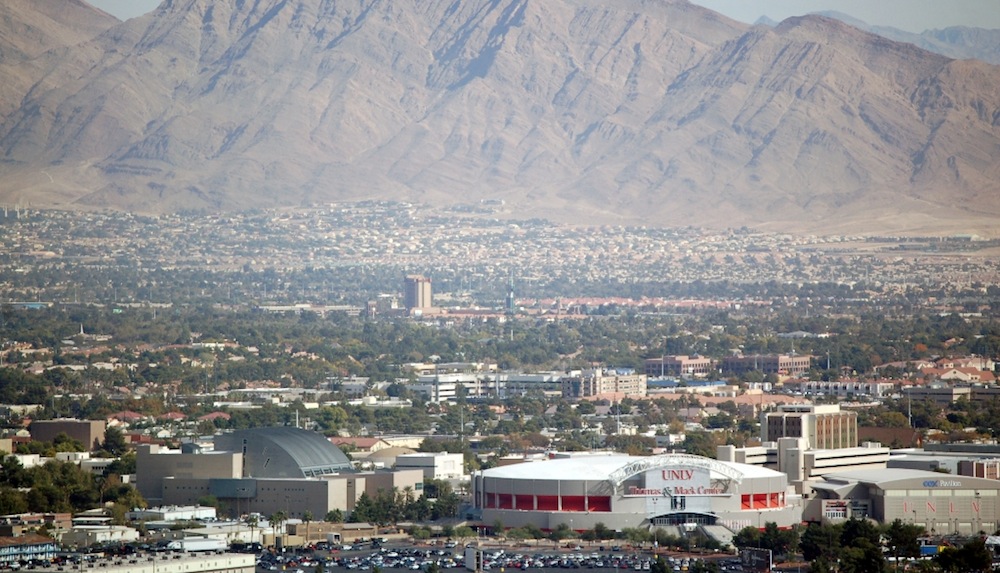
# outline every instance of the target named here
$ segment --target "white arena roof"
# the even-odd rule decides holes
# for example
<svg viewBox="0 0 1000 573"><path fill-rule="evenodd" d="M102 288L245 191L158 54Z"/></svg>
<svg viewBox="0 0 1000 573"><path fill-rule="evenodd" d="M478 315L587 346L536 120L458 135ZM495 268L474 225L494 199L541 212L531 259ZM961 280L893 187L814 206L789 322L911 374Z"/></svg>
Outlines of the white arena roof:
<svg viewBox="0 0 1000 573"><path fill-rule="evenodd" d="M612 472L632 461L633 456L621 455L585 455L539 461L521 463L488 469L483 471L483 476L491 478L526 479L547 480L582 480L595 481L606 480Z"/></svg>
<svg viewBox="0 0 1000 573"><path fill-rule="evenodd" d="M481 474L487 478L521 479L530 480L562 480L597 481L608 480L614 472L633 462L662 460L662 466L686 466L694 456L679 454L668 454L657 456L632 456L621 454L604 455L598 454L585 454L547 460L521 463L484 470ZM707 458L699 458L706 461L727 466L739 473L745 478L767 478L785 476L780 472L753 465L731 462L723 462Z"/></svg>

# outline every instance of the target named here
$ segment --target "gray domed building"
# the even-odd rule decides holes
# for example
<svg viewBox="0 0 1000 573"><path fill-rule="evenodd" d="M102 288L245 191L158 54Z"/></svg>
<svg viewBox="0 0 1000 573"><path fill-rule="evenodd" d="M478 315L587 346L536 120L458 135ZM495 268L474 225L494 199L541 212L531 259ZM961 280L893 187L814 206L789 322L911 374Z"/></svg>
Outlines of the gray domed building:
<svg viewBox="0 0 1000 573"><path fill-rule="evenodd" d="M315 432L293 427L269 427L242 430L221 434L214 437L215 450L242 453L242 477L265 478L292 478L313 477L336 474L352 470L352 463L346 455L322 435Z"/></svg>
<svg viewBox="0 0 1000 573"><path fill-rule="evenodd" d="M137 488L150 504L191 505L207 495L218 499L223 513L234 516L257 512L266 515L281 511L290 517L301 517L308 512L321 517L331 510L351 511L362 492L373 496L380 490L390 491L394 488L420 490L423 482L423 472L419 470L360 472L355 470L349 458L322 434L293 427L268 427L227 432L213 437L214 445L185 444L181 449L167 449L157 445L142 445L137 448L136 468Z"/></svg>

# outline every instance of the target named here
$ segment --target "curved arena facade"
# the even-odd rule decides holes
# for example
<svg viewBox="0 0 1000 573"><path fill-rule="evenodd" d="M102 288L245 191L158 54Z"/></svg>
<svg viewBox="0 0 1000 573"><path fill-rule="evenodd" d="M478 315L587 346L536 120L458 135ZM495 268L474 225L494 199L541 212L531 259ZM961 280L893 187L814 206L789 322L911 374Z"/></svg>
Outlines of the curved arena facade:
<svg viewBox="0 0 1000 573"><path fill-rule="evenodd" d="M564 524L577 531L591 529L599 522L610 528L674 526L692 524L726 526L734 531L749 526L762 527L763 523L774 522L783 527L800 523L802 512L799 498L790 494L786 474L760 467L683 454L670 454L648 457L588 454L570 456L493 468L476 474L472 483L475 506L481 511L483 523L502 522L505 527L518 527L530 524L549 531Z"/></svg>

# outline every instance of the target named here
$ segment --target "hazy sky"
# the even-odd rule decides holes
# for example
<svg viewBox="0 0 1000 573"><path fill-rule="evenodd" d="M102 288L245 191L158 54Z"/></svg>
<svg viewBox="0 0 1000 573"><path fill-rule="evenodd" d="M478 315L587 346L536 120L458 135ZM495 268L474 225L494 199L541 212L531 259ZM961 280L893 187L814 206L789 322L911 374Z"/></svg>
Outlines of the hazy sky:
<svg viewBox="0 0 1000 573"><path fill-rule="evenodd" d="M778 22L788 17L819 11L832 10L844 13L873 25L890 26L914 32L960 25L995 29L1000 28L1000 3L996 0L690 0L744 22L753 23L763 14Z"/></svg>
<svg viewBox="0 0 1000 573"><path fill-rule="evenodd" d="M743 22L752 23L763 15L779 21L789 17L816 11L829 10L839 11L874 25L886 25L914 32L957 25L961 25L1000 29L1000 2L996 0L691 0ZM91 4L108 12L123 20L144 14L159 4L159 0L88 0Z"/></svg>
<svg viewBox="0 0 1000 573"><path fill-rule="evenodd" d="M123 20L142 15L150 11L160 4L160 0L85 0L90 4Z"/></svg>

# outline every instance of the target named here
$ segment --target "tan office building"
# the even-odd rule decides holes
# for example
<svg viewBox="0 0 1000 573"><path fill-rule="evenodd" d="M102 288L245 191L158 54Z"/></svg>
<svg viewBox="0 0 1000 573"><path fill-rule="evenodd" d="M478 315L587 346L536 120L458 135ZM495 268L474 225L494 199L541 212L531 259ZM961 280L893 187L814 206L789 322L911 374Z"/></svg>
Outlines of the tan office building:
<svg viewBox="0 0 1000 573"><path fill-rule="evenodd" d="M762 442L775 442L780 438L803 438L807 440L807 447L811 449L827 449L850 448L858 446L858 434L857 413L840 410L840 405L786 405L780 407L778 412L766 412L762 414L761 424Z"/></svg>
<svg viewBox="0 0 1000 573"><path fill-rule="evenodd" d="M404 303L407 310L430 308L433 306L432 297L432 283L430 278L418 275L407 275L404 281Z"/></svg>
<svg viewBox="0 0 1000 573"><path fill-rule="evenodd" d="M57 420L37 420L32 422L29 428L32 440L44 442L52 442L59 434L63 433L69 437L80 442L89 450L98 449L104 443L107 424L104 420L55 419Z"/></svg>

